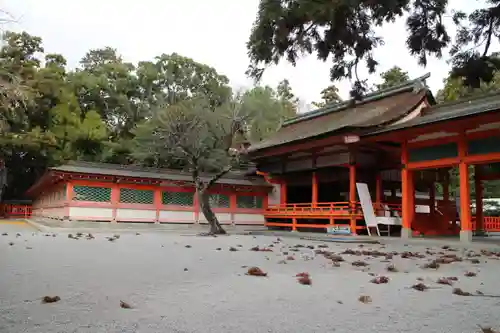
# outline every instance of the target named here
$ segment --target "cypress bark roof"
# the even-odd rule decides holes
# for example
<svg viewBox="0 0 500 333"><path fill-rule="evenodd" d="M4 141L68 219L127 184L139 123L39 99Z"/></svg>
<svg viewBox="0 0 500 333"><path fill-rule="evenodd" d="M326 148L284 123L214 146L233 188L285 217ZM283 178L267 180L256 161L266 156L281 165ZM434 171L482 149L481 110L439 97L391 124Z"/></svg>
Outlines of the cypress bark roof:
<svg viewBox="0 0 500 333"><path fill-rule="evenodd" d="M300 115L284 123L281 129L269 138L253 145L249 149L250 153L275 146L282 145L344 130L363 129L388 125L402 118L417 107L430 93L423 81L431 75L427 74L416 79L388 89L381 90L365 96L363 100L359 102L349 101L328 105L324 108Z"/></svg>

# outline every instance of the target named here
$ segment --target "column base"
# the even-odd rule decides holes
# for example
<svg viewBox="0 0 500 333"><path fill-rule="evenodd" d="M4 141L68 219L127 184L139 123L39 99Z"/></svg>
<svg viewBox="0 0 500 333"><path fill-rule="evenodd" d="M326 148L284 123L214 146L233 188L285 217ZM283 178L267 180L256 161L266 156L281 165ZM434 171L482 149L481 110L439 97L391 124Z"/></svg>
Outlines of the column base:
<svg viewBox="0 0 500 333"><path fill-rule="evenodd" d="M406 239L412 238L413 235L412 230L411 228L402 228L401 231L401 238Z"/></svg>
<svg viewBox="0 0 500 333"><path fill-rule="evenodd" d="M463 230L461 231L460 232L460 241L463 242L468 243L472 242L472 240L473 232L469 230Z"/></svg>

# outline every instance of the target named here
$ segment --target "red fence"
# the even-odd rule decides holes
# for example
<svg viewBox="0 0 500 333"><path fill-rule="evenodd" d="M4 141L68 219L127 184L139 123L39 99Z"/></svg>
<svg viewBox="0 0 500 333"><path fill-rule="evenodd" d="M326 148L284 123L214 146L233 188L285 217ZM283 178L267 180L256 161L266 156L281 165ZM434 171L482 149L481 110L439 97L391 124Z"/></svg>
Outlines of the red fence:
<svg viewBox="0 0 500 333"><path fill-rule="evenodd" d="M483 230L487 232L500 232L500 217L490 217L486 216L484 217L483 218ZM473 230L476 230L476 222L475 217L473 217L472 226Z"/></svg>
<svg viewBox="0 0 500 333"><path fill-rule="evenodd" d="M7 218L27 218L31 217L32 212L32 208L31 205L24 205L6 204L2 204L1 206L0 204L0 209L1 215Z"/></svg>

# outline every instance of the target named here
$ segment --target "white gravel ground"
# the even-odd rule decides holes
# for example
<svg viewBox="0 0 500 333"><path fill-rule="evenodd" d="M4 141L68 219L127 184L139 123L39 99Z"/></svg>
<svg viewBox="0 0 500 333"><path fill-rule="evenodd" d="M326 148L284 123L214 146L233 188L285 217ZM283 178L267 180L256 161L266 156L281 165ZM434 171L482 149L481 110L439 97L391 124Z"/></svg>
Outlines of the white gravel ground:
<svg viewBox="0 0 500 333"><path fill-rule="evenodd" d="M384 258L346 255L341 267L333 267L330 261L306 248L301 248L299 252L288 252L297 258L284 264L277 263L286 257L281 252L296 244L320 244L290 238L273 247L274 252L253 252L248 249L256 245L267 246L277 239L269 236L227 236L215 238L150 233L138 235L127 233L114 242L106 241L106 234L96 234L93 240L67 238L67 233L51 237L25 232L19 238L13 233L0 237L0 332L34 332L38 333L61 332L217 332L259 333L265 332L479 332L478 325L500 328L500 298L456 296L452 294L452 287L435 284L436 279L442 276L457 276L456 286L474 293L479 290L485 294L500 294L500 261L480 256L481 264L473 264L466 260L442 266L436 270L420 268L433 256L422 259L406 259L396 256L391 260L401 272L386 273ZM384 249L379 245L367 245L362 249L379 249L383 251L426 251L425 246L388 245ZM246 276L244 266L257 266L269 273L268 277ZM299 285L294 274L304 271L309 272L312 279L312 286ZM390 283L378 285L370 283L370 272L390 276ZM410 288L420 276L432 289L421 293ZM328 243L329 249L338 253L348 248L358 248L355 244ZM62 297L58 303L41 304L40 298L46 295ZM369 270L351 266L351 261L364 260L369 263ZM359 295L369 295L374 300L369 305L358 301ZM120 300L128 302L134 309L122 309L119 305ZM464 271L478 272L477 277L464 277ZM229 252L228 247L241 245L238 252ZM434 251L444 251L434 246Z"/></svg>

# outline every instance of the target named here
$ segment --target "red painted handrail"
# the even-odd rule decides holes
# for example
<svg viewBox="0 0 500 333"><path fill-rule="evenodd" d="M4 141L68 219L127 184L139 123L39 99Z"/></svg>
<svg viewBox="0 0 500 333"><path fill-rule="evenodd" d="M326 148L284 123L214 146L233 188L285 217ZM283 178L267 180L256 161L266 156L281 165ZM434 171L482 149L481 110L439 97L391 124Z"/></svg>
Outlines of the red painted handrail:
<svg viewBox="0 0 500 333"><path fill-rule="evenodd" d="M31 217L32 212L32 208L31 205L22 205L8 204L5 204L1 205L1 211L2 215L8 218L14 217L15 218L27 218Z"/></svg>

